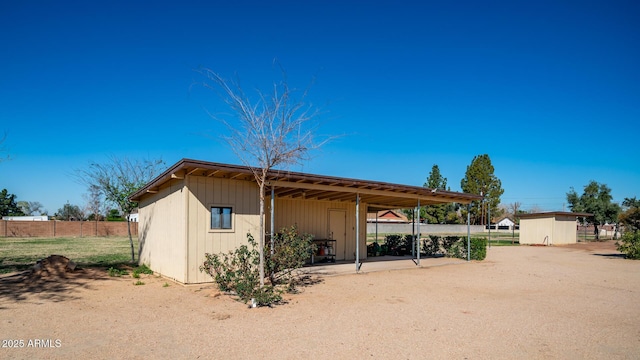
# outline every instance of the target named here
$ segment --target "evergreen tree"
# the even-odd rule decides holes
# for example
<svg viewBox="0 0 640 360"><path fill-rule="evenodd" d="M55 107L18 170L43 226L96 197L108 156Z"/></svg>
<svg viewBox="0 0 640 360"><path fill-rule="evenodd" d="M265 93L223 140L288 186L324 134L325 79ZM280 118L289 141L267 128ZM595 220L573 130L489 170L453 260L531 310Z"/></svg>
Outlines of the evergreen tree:
<svg viewBox="0 0 640 360"><path fill-rule="evenodd" d="M426 219L427 223L444 224L459 223L456 211L455 204L451 203L446 204L428 205L421 208L421 216ZM447 178L443 177L437 164L433 164L430 174L423 186L431 189L444 190L450 190L447 186Z"/></svg>
<svg viewBox="0 0 640 360"><path fill-rule="evenodd" d="M22 216L25 214L21 210L16 201L16 195L8 193L7 189L3 189L0 193L0 216Z"/></svg>
<svg viewBox="0 0 640 360"><path fill-rule="evenodd" d="M501 186L501 181L494 175L494 168L488 154L482 154L474 157L471 163L467 168L465 176L461 181L461 187L463 192L484 196L484 200L475 201L471 203L470 207L471 221L472 224L485 224L488 211L494 214L498 214L498 207L500 203L500 197L504 191ZM466 217L466 210L463 216Z"/></svg>

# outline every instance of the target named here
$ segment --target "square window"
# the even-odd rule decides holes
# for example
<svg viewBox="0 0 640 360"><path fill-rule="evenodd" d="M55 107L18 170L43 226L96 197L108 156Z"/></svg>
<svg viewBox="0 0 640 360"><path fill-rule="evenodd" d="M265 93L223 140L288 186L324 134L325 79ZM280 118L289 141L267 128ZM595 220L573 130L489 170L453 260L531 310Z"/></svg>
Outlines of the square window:
<svg viewBox="0 0 640 360"><path fill-rule="evenodd" d="M211 206L211 229L232 229L232 207L223 207Z"/></svg>

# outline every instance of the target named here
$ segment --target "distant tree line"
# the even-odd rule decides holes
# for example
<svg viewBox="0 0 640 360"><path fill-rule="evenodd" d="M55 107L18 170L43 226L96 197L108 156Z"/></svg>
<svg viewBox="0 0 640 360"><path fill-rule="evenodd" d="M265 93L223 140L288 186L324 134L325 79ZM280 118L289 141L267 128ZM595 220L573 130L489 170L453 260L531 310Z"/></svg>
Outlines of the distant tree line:
<svg viewBox="0 0 640 360"><path fill-rule="evenodd" d="M440 224L463 224L467 222L467 213L469 213L470 222L474 225L482 225L487 223L489 214L497 216L503 212L500 208L500 197L503 193L501 182L494 172L494 168L488 154L483 154L474 157L467 169L464 177L461 181L462 192L483 196L482 200L472 202L469 207L454 203L421 206L419 210L419 218L421 222ZM438 165L434 163L426 181L423 186L436 191L441 190L451 191L447 183L447 178L442 175ZM414 220L414 209L402 209L403 213L410 219Z"/></svg>

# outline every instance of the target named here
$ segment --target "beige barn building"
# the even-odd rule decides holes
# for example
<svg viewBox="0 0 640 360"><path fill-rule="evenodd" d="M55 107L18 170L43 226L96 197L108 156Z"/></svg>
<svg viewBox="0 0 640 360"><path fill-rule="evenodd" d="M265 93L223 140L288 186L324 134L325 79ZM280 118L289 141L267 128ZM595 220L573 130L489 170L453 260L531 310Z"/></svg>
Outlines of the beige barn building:
<svg viewBox="0 0 640 360"><path fill-rule="evenodd" d="M585 213L559 212L542 212L544 213L520 214L520 228L519 243L525 245L553 245L572 244L577 242L577 216L591 216L591 214Z"/></svg>
<svg viewBox="0 0 640 360"><path fill-rule="evenodd" d="M132 200L139 202L139 221L140 261L158 273L182 283L194 283L211 282L211 277L198 271L206 253L226 252L246 243L246 234L250 232L257 240L259 228L259 188L249 167L183 159L131 196ZM314 235L315 239L335 239L335 260L354 260L357 267L360 260L366 258L366 213L380 210L410 208L420 205L455 202L465 204L482 198L476 195L388 183L273 170L269 174L269 183L265 205L265 231L269 234L272 213L275 230L295 224L301 232ZM359 260L355 261L358 252Z"/></svg>

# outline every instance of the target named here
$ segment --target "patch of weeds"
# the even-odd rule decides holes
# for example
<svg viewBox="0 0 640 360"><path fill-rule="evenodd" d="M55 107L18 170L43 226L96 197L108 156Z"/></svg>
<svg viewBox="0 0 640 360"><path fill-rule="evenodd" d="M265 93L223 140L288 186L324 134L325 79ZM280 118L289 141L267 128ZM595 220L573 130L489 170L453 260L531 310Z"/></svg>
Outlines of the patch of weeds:
<svg viewBox="0 0 640 360"><path fill-rule="evenodd" d="M128 275L128 272L125 270L118 269L113 267L110 267L107 271L108 275L111 277L120 277L124 275Z"/></svg>
<svg viewBox="0 0 640 360"><path fill-rule="evenodd" d="M165 288L170 286L166 281L163 285L164 288L165 286Z"/></svg>
<svg viewBox="0 0 640 360"><path fill-rule="evenodd" d="M140 285L145 285L145 283L139 280L133 284L137 286Z"/></svg>
<svg viewBox="0 0 640 360"><path fill-rule="evenodd" d="M152 275L153 273L153 271L145 264L142 265L138 267L133 270L133 277L136 278L140 278L140 274L145 274Z"/></svg>

